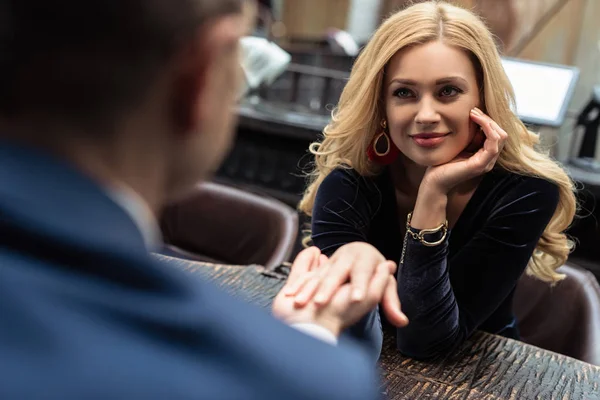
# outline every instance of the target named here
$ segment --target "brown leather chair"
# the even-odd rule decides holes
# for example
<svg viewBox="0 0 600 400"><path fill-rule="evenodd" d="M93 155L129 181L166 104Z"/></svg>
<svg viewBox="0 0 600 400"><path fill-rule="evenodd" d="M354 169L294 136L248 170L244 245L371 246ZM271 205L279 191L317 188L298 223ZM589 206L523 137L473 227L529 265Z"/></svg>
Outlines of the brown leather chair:
<svg viewBox="0 0 600 400"><path fill-rule="evenodd" d="M275 267L288 260L293 250L298 231L298 215L294 209L274 199L216 183L203 183L196 186L194 192L183 200L166 208L163 212L160 223L165 243L164 254L190 260L242 265L259 264L268 267Z"/></svg>
<svg viewBox="0 0 600 400"><path fill-rule="evenodd" d="M592 273L574 265L565 265L559 268L559 272L566 274L566 278L553 287L534 278L524 275L518 283L513 304L519 327L522 341L549 350L581 360L596 365L600 365L600 286Z"/></svg>

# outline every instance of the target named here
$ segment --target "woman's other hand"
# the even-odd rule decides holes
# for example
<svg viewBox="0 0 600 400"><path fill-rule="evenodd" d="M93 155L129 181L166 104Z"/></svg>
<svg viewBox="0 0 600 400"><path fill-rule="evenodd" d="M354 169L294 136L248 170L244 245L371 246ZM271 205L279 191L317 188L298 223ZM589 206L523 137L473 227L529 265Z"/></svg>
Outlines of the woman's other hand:
<svg viewBox="0 0 600 400"><path fill-rule="evenodd" d="M485 136L485 139L481 145L480 136L476 135L472 146L470 146L456 158L449 163L428 168L421 184L432 187L437 191L444 194L448 194L453 188L459 184L488 172L493 168L503 148L508 135L498 124L477 108L473 108L470 113L470 118L481 127L481 130ZM469 151L475 151L474 154Z"/></svg>

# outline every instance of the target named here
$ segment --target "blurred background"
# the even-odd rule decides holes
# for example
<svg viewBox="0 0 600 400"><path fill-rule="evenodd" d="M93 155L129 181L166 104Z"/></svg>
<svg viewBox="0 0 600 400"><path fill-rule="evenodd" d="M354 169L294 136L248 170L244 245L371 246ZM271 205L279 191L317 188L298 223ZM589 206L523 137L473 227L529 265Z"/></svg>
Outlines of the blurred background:
<svg viewBox="0 0 600 400"><path fill-rule="evenodd" d="M305 186L304 173L311 160L308 145L319 138L344 85L356 55L383 19L392 12L416 0L261 0L257 30L245 45L246 70L249 84L238 110L240 121L235 146L215 179L216 183L239 189L239 193L279 202L287 206L289 213L279 219L298 220L281 224L295 243L281 254L290 259L298 251L306 219L294 211ZM522 118L541 138L542 142L568 169L580 187L581 213L569 232L579 244L571 259L600 277L600 238L598 200L600 196L600 143L597 139L600 115L600 0L456 0L451 2L474 10L484 18L497 38L503 57L514 62L510 77L519 98L521 92L522 101L537 102L554 94L561 103L560 112L546 119L524 114ZM539 68L547 67L549 74L542 83L551 92L541 93L527 86L530 79L519 66ZM254 230L260 230L266 216L254 208ZM567 80L561 90L551 88L560 80L559 75Z"/></svg>

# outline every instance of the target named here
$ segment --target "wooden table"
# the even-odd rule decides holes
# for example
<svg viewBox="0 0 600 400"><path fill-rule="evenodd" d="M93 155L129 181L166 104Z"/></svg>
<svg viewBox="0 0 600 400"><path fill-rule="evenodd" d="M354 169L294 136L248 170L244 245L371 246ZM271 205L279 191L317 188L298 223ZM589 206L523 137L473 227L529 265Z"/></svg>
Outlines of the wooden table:
<svg viewBox="0 0 600 400"><path fill-rule="evenodd" d="M393 334L385 334L384 349L380 361L384 383L383 390L388 399L446 399L479 400L511 399L518 400L536 399L587 400L600 399L600 368L586 363L513 340L485 333L479 331L453 354L432 361L422 362L403 357L395 349ZM282 286L288 271L284 268L269 270L260 266L238 266L207 264L161 256L156 256L167 263L192 273L197 273L221 286L233 294L262 307L269 307L271 302Z"/></svg>

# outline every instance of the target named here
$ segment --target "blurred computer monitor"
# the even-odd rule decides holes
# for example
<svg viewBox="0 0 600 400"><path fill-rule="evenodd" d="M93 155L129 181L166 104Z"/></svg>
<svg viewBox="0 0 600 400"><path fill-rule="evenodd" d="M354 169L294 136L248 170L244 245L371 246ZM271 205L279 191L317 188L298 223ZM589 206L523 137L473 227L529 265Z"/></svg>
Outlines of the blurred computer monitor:
<svg viewBox="0 0 600 400"><path fill-rule="evenodd" d="M579 76L579 69L575 67L556 64L543 63L510 58L502 58L503 66L514 89L516 100L516 113L523 122L535 125L557 127L562 125Z"/></svg>

